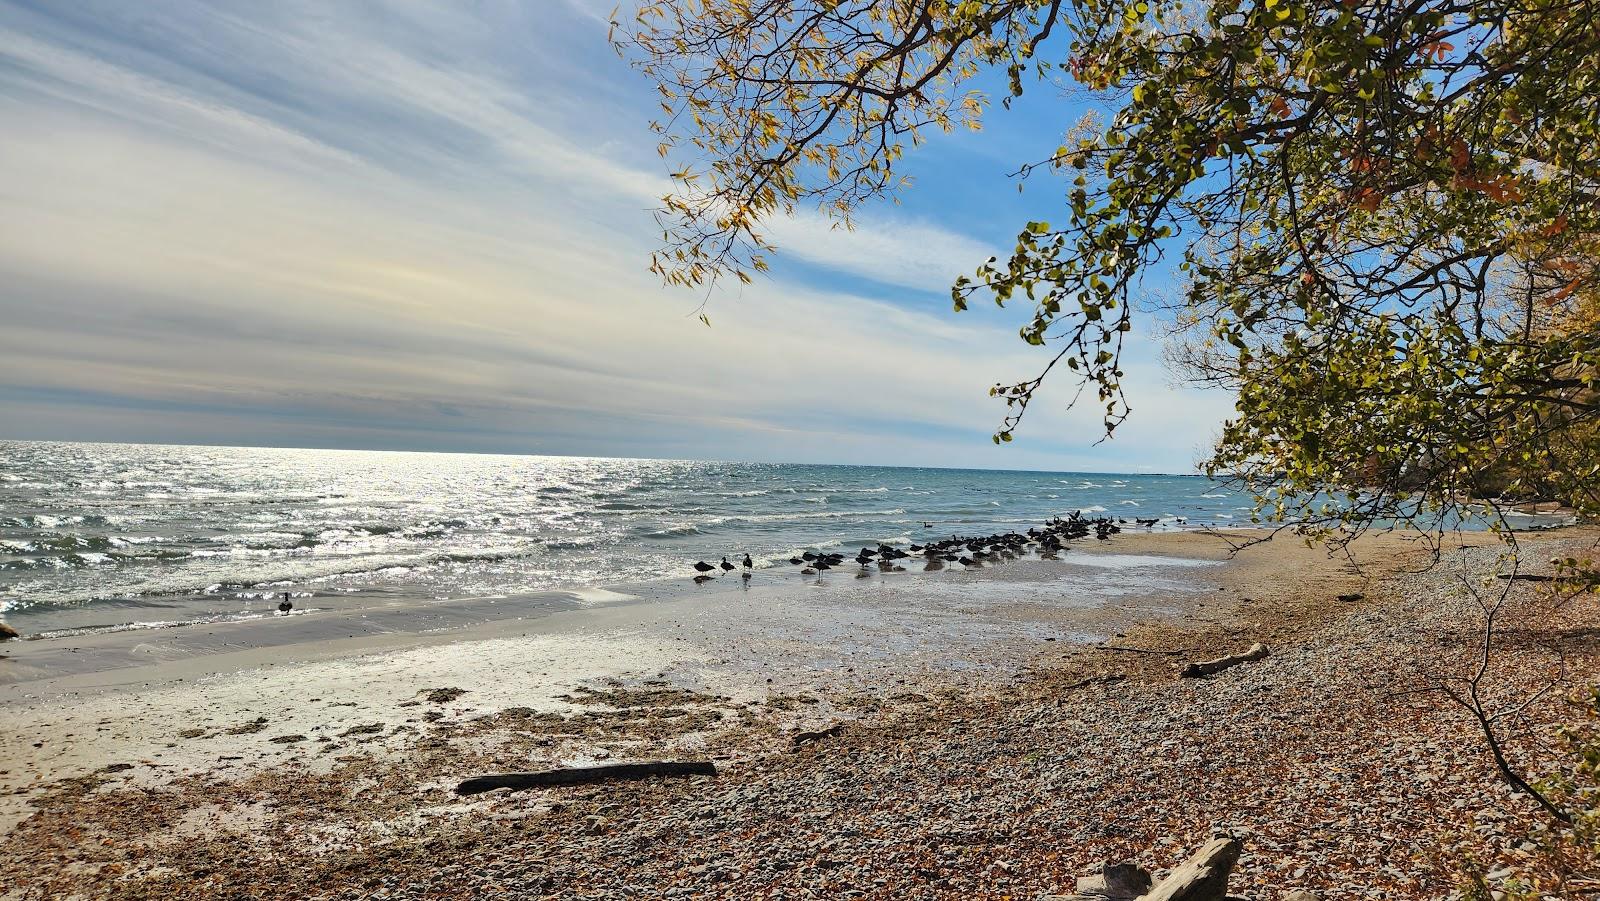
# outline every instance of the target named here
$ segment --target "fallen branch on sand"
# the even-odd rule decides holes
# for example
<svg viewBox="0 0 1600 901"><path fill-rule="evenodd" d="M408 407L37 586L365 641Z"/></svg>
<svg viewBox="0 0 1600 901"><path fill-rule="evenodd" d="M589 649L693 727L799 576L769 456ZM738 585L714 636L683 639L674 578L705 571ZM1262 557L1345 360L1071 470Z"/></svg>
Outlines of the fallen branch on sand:
<svg viewBox="0 0 1600 901"><path fill-rule="evenodd" d="M1532 581L1536 582L1553 581L1580 581L1576 577L1533 573L1499 573L1496 578L1509 581Z"/></svg>
<svg viewBox="0 0 1600 901"><path fill-rule="evenodd" d="M1181 671L1181 677L1190 678L1209 676L1240 664L1259 660L1268 656L1269 650L1264 644L1257 642L1247 651L1241 654L1230 655L1208 661L1192 662Z"/></svg>
<svg viewBox="0 0 1600 901"><path fill-rule="evenodd" d="M630 780L661 776L718 775L712 761L649 761L642 762L566 768L537 772L488 774L463 780L455 789L458 795L471 795L502 788L517 790L540 787L581 784L611 780Z"/></svg>
<svg viewBox="0 0 1600 901"><path fill-rule="evenodd" d="M837 723L821 730L797 732L793 738L793 745L796 747L825 738L836 736L841 733L844 727L844 723Z"/></svg>
<svg viewBox="0 0 1600 901"><path fill-rule="evenodd" d="M1121 673L1117 673L1085 678L1062 687L1063 691L1071 690L1097 684L1108 684L1125 681L1127 676Z"/></svg>
<svg viewBox="0 0 1600 901"><path fill-rule="evenodd" d="M1172 650L1148 649L1100 644L1095 646L1095 650L1136 653L1153 655L1172 656L1178 655L1188 652L1189 649L1176 649Z"/></svg>

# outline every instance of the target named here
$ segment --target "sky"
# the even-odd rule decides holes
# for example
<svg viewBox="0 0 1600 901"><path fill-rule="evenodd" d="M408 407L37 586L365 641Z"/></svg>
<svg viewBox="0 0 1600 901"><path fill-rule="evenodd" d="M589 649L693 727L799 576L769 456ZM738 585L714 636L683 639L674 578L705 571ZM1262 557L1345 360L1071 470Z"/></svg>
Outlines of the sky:
<svg viewBox="0 0 1600 901"><path fill-rule="evenodd" d="M1023 222L1061 214L1062 185L1033 181L1020 195L1008 173L1054 148L1079 111L1041 84L1010 111L992 109L983 132L936 137L907 160L914 183L898 200L865 209L851 232L808 210L770 227L780 249L771 275L709 295L665 286L646 267L661 234L651 212L671 186L647 125L656 107L652 88L605 41L612 0L384 2L0 1L0 438L427 450L1097 471L1190 472L1232 407L1228 395L1176 387L1162 366L1155 330L1136 333L1126 369L1133 417L1105 443L1093 404L1069 411L1067 383L1041 396L1013 443L997 447L989 438L1005 413L987 388L1034 374L1044 357L1017 337L1026 308L950 310L949 284L992 254L1007 252Z"/></svg>

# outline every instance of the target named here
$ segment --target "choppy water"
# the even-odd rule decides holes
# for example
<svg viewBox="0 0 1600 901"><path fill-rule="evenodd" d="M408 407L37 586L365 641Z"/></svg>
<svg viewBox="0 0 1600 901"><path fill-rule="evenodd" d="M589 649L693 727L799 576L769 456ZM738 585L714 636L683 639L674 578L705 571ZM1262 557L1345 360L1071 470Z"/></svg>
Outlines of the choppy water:
<svg viewBox="0 0 1600 901"><path fill-rule="evenodd" d="M775 563L802 549L913 541L928 535L979 534L1022 527L1075 510L1127 517L1162 517L1166 527L1247 520L1249 500L1196 476L1126 475L419 453L23 442L0 441L0 607L20 629L91 627L265 611L272 593L387 593L453 598L632 582L689 574L688 563L749 551L759 563Z"/></svg>

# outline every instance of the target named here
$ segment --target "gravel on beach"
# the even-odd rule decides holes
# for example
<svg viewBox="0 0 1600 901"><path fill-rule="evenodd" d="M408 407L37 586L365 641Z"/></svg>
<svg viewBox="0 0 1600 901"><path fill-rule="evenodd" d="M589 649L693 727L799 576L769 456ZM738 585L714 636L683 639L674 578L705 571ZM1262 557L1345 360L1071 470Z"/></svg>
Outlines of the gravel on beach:
<svg viewBox="0 0 1600 901"><path fill-rule="evenodd" d="M1217 830L1229 830L1246 844L1231 893L1263 901L1308 888L1324 899L1446 897L1453 848L1493 870L1515 866L1538 814L1496 778L1475 722L1429 687L1466 667L1479 639L1477 603L1464 587L1494 567L1495 547L1449 548L1439 566L1408 573L1424 554L1391 545L1364 574L1310 550L1296 570L1258 568L1220 575L1219 601L1188 622L1131 628L1111 644L1156 654L1047 643L1031 667L1007 684L903 692L814 741L793 743L792 695L757 705L652 686L601 686L576 699L594 710L556 718L513 708L477 718L455 715L442 700L402 756L363 755L359 735L331 770L283 765L240 778L200 774L157 787L125 783L121 771L65 780L33 799L34 814L0 842L0 891L8 897L429 898L1029 898L1072 891L1076 879L1108 861L1134 859L1157 873L1178 863ZM1512 760L1537 773L1564 701L1600 673L1590 598L1550 606L1534 599L1537 583L1519 583L1487 684L1495 704L1511 704L1556 678L1555 687L1506 726ZM714 758L720 775L454 797L454 779L507 767L554 742L587 735L629 736L636 757ZM1260 640L1272 654L1204 679L1178 679L1178 664L1240 651ZM1529 541L1541 558L1593 543L1592 535Z"/></svg>

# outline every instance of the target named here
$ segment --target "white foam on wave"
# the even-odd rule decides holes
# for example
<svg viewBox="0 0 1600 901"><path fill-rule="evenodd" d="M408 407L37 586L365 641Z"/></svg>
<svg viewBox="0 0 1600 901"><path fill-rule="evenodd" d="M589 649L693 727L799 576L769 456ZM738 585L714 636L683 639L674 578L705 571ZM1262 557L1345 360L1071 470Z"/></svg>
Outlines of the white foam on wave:
<svg viewBox="0 0 1600 901"><path fill-rule="evenodd" d="M633 600L638 596L602 588L582 588L567 592L575 599L587 605L594 606L617 603Z"/></svg>

